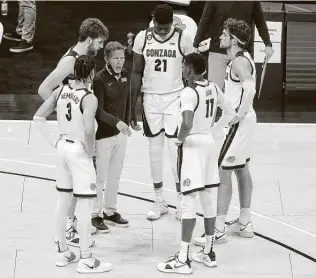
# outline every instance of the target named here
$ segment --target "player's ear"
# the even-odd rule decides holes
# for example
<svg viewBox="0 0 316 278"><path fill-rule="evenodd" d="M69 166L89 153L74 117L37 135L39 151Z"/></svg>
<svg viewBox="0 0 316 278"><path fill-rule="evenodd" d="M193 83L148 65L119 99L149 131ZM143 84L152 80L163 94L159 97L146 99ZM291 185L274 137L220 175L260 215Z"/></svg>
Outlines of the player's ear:
<svg viewBox="0 0 316 278"><path fill-rule="evenodd" d="M87 39L86 40L89 45L93 44L91 43L93 42L91 37L87 37Z"/></svg>

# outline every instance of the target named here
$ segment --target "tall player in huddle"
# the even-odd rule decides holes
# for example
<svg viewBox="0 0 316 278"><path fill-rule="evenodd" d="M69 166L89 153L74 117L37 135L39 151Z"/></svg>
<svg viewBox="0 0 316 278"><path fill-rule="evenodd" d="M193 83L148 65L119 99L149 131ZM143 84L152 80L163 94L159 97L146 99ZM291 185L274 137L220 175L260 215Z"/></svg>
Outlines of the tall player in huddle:
<svg viewBox="0 0 316 278"><path fill-rule="evenodd" d="M92 91L88 89L94 77L95 69L95 60L92 56L83 55L76 59L74 67L74 82L70 85L65 85L53 91L50 97L43 103L34 116L35 123L41 132L51 145L57 148L58 159L57 168L57 183L58 199L55 217L56 232L57 254L56 266L62 267L79 260L77 271L81 273L92 273L110 271L111 265L100 260L93 256L89 249L91 241L91 221L92 201L97 196L96 185L96 173L94 168L93 159L95 144L95 134L97 129L95 115L98 106L98 102ZM81 237L80 242L80 259L67 247L65 233L67 217L67 212L72 195L78 198L77 210L78 216L78 226ZM47 124L45 119L56 109L57 111L58 130L60 136L57 142L50 137Z"/></svg>
<svg viewBox="0 0 316 278"><path fill-rule="evenodd" d="M227 241L225 221L229 208L232 196L232 171L236 175L238 183L240 206L240 214L239 218L229 223L228 228L230 232L239 234L239 236L248 238L255 236L250 218L250 213L253 185L248 163L250 159L251 149L251 142L256 123L256 114L253 107L253 101L256 91L256 71L255 64L249 53L245 50L251 38L251 29L243 20L229 19L225 22L223 33L220 38L220 47L226 49L230 60L226 71L225 86L225 94L232 104L237 114L230 124L230 128L222 147L219 160L221 180L221 185L218 191L217 215L216 230L216 243L226 243ZM203 236L194 240L197 245L202 245L206 242Z"/></svg>
<svg viewBox="0 0 316 278"><path fill-rule="evenodd" d="M169 273L190 274L192 270L189 258L189 249L192 236L196 221L196 197L198 192L204 215L204 223L206 234L206 245L200 252L192 254L192 259L209 267L216 267L217 265L215 253L213 249L216 213L215 207L212 202L211 193L211 188L218 187L220 183L218 167L218 153L214 138L224 137L224 128L235 115L232 105L226 98L218 86L214 83L202 78L206 68L206 62L203 56L197 53L192 53L185 57L183 72L184 78L188 80L188 87L182 90L181 95L181 103L182 121L176 144L179 146L178 151L178 170L181 188L183 195L181 207L182 209L182 238L179 252L165 263L161 263L157 265L158 270ZM218 105L223 111L223 115L215 125L211 128L214 122L217 108Z"/></svg>
<svg viewBox="0 0 316 278"><path fill-rule="evenodd" d="M109 33L106 27L99 19L93 18L87 18L82 23L79 30L79 35L77 44L69 49L60 60L55 68L40 85L38 92L41 97L45 100L49 98L54 90L59 86L73 83L74 78L74 65L77 58L81 55L87 55L96 56L98 51L103 48L104 42L108 37ZM76 218L74 215L76 204L76 198L73 198L68 212L67 229L67 239L69 244L75 246L79 246L79 238L76 229ZM93 227L92 231L94 232L97 230Z"/></svg>
<svg viewBox="0 0 316 278"><path fill-rule="evenodd" d="M136 122L136 114L135 109L137 97L140 91L143 93L142 100L142 113L144 134L149 140L149 150L151 174L153 181L156 198L153 208L147 214L147 219L152 220L160 219L161 215L168 213L168 206L163 195L163 183L162 172L163 168L164 134L167 138L168 146L171 159L172 168L175 179L179 202L181 197L178 178L176 168L176 148L174 143L176 139L178 131L177 125L180 114L180 92L184 87L182 76L182 65L183 57L194 51L193 46L192 38L179 29L172 26L173 18L173 12L171 7L166 4L160 4L155 8L153 21L154 27L140 32L136 36L133 49L134 53L133 64L133 68L131 78L132 110L131 117L131 127L136 130L140 129Z"/></svg>

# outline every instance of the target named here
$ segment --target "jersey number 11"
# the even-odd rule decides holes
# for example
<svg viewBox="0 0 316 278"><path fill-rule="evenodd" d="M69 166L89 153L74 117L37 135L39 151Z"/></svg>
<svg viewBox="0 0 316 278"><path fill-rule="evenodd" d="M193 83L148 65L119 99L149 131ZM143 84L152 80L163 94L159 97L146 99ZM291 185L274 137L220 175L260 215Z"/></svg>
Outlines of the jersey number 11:
<svg viewBox="0 0 316 278"><path fill-rule="evenodd" d="M214 102L214 98L210 99L207 99L206 102L206 118L214 116L213 115L213 110Z"/></svg>

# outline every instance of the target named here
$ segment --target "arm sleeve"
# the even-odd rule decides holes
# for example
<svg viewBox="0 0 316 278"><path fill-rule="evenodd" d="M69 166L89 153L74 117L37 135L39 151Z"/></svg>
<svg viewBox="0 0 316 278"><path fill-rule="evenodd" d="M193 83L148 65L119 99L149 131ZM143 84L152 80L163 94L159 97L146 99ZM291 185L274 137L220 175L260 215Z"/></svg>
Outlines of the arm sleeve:
<svg viewBox="0 0 316 278"><path fill-rule="evenodd" d="M271 45L271 42L269 33L267 25L265 20L260 2L255 1L254 3L253 1L253 20L255 24L257 29L260 36L264 42L265 45L267 46Z"/></svg>
<svg viewBox="0 0 316 278"><path fill-rule="evenodd" d="M104 109L105 98L104 97L106 93L105 87L103 82L101 79L97 78L95 78L93 83L94 93L98 100L98 104L97 115L98 119L105 123L114 127L116 127L116 125L120 120L120 119L114 116L109 113L107 113Z"/></svg>
<svg viewBox="0 0 316 278"><path fill-rule="evenodd" d="M212 22L214 16L215 10L215 5L214 1L206 1L200 21L198 25L198 27L196 35L194 41L194 47L198 48L199 43L205 39L205 35L207 32Z"/></svg>
<svg viewBox="0 0 316 278"><path fill-rule="evenodd" d="M181 41L181 48L182 52L185 56L193 52L194 52L193 40L192 36L189 35L188 32L183 31Z"/></svg>
<svg viewBox="0 0 316 278"><path fill-rule="evenodd" d="M136 36L134 41L133 52L134 52L141 55L142 54L143 46L144 44L146 31L143 31L139 32Z"/></svg>
<svg viewBox="0 0 316 278"><path fill-rule="evenodd" d="M192 88L188 87L185 87L181 92L181 101L180 99L181 105L181 113L184 111L193 111L193 113L195 109L197 104L197 94Z"/></svg>

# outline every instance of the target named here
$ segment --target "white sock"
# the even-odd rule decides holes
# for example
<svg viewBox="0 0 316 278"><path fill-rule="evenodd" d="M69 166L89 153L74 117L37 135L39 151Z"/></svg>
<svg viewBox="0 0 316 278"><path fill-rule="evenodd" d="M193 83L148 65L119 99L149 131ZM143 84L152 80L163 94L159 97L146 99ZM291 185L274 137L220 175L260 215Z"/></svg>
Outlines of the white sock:
<svg viewBox="0 0 316 278"><path fill-rule="evenodd" d="M88 252L89 252L89 247L91 243L91 214L92 210L93 200L92 198L78 198L77 207L77 211L78 211L77 215L78 221L78 230L80 237L80 249L81 253Z"/></svg>
<svg viewBox="0 0 316 278"><path fill-rule="evenodd" d="M64 251L66 247L66 238L65 234L67 222L67 211L69 206L71 195L72 197L71 193L65 192L58 192L59 195L56 207L55 216L55 240L59 242L59 246L62 251Z"/></svg>
<svg viewBox="0 0 316 278"><path fill-rule="evenodd" d="M221 232L224 232L225 227L226 215L221 215L217 214L216 219L216 229Z"/></svg>
<svg viewBox="0 0 316 278"><path fill-rule="evenodd" d="M250 221L250 208L241 208L240 211L239 223L244 226L247 225Z"/></svg>
<svg viewBox="0 0 316 278"><path fill-rule="evenodd" d="M163 192L163 188L162 187L154 190L155 192L156 200L160 202L163 202L164 200Z"/></svg>
<svg viewBox="0 0 316 278"><path fill-rule="evenodd" d="M204 254L209 254L210 252L211 251L212 251L214 244L215 236L213 235L207 235L205 236L206 240L204 251Z"/></svg>
<svg viewBox="0 0 316 278"><path fill-rule="evenodd" d="M187 260L188 255L189 251L189 248L190 244L186 242L182 241L181 241L179 254L178 257L180 261L180 262L185 263Z"/></svg>

